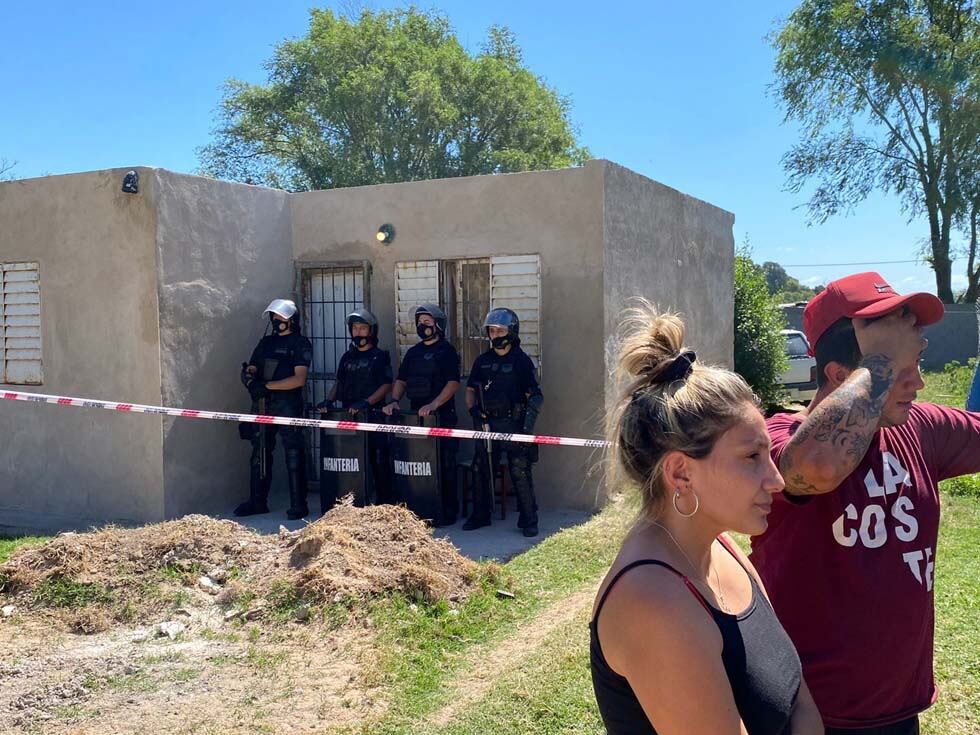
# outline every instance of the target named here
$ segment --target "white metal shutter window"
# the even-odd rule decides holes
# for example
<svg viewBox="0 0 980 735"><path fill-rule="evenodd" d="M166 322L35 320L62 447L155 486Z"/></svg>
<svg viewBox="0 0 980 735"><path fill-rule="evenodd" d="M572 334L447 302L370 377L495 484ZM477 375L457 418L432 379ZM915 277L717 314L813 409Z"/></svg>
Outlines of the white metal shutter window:
<svg viewBox="0 0 980 735"><path fill-rule="evenodd" d="M2 275L0 279L0 314L0 330L2 334L0 346L0 382L8 384L24 384L41 385L43 377L41 353L39 263L1 263Z"/></svg>
<svg viewBox="0 0 980 735"><path fill-rule="evenodd" d="M491 268L491 308L503 307L511 309L517 314L520 321L521 348L541 367L540 310L540 260L538 255L518 255L516 256L498 256L490 258Z"/></svg>
<svg viewBox="0 0 980 735"><path fill-rule="evenodd" d="M424 303L439 304L439 261L396 262L396 341L398 349L398 365L404 358L409 348L418 342L418 338L414 321L414 311L417 306ZM397 365L392 366L397 372Z"/></svg>

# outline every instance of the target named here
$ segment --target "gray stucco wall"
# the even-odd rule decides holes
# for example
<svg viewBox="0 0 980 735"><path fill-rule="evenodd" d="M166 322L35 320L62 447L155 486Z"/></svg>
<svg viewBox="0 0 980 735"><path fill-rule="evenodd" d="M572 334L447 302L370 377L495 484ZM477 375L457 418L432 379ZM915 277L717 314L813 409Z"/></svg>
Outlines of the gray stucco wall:
<svg viewBox="0 0 980 735"><path fill-rule="evenodd" d="M976 357L978 350L978 327L976 309L973 304L945 305L945 316L941 322L925 328L924 332L929 344L923 356L923 368L930 370L941 370L948 362L957 361L964 365L969 358Z"/></svg>
<svg viewBox="0 0 980 735"><path fill-rule="evenodd" d="M976 357L978 352L978 326L975 306L970 304L945 305L945 316L939 323L926 327L924 331L929 343L923 356L922 367L927 370L941 370L948 362L957 361L964 365L969 358ZM802 330L802 316L804 307L798 306L783 307L783 312L786 317L788 328Z"/></svg>
<svg viewBox="0 0 980 735"><path fill-rule="evenodd" d="M642 296L663 310L680 312L684 320L688 342L704 361L731 367L733 358L733 269L734 263L733 214L609 162L605 169L605 215L604 305L607 334L615 334L620 312L631 297Z"/></svg>
<svg viewBox="0 0 980 735"><path fill-rule="evenodd" d="M249 399L238 379L241 362L248 359L267 324L261 313L272 299L293 297L293 272L288 193L279 191L156 170L158 221L156 241L159 263L160 341L162 394L165 405L237 412L249 411ZM226 512L247 495L249 443L239 440L236 423L164 419L163 447L165 495L164 514L168 518L192 512ZM276 461L281 474L283 461L280 449Z"/></svg>
<svg viewBox="0 0 980 735"><path fill-rule="evenodd" d="M593 437L598 430L603 406L600 387L603 382L602 339L602 209L604 161L578 169L418 182L296 194L291 198L294 252L297 261L372 261L371 307L379 319L381 347L394 348L395 294L395 261L538 253L541 259L542 377L545 405L536 431ZM595 506L595 481L587 476L596 459L588 450L543 447L534 474L540 505L589 508ZM379 244L374 237L378 226L386 222L394 225L397 235L391 247ZM460 407L461 425L468 426L468 414ZM457 401L462 407L462 389Z"/></svg>
<svg viewBox="0 0 980 735"><path fill-rule="evenodd" d="M0 183L0 261L40 261L43 386L10 386L24 391L157 404L160 397L153 178L142 168L142 193L127 195L119 190L126 169ZM82 528L112 520L125 524L160 519L163 511L160 417L5 401L0 406L0 530Z"/></svg>
<svg viewBox="0 0 980 735"><path fill-rule="evenodd" d="M616 368L615 336L622 311L631 297L642 296L662 310L679 312L685 322L687 342L705 362L731 367L733 358L734 313L733 309L734 215L614 164L605 167L605 200L604 321L607 338L607 367L611 374Z"/></svg>
<svg viewBox="0 0 980 735"><path fill-rule="evenodd" d="M225 411L246 411L249 402L238 381L239 368L266 328L261 312L272 298L296 295L296 263L371 262L370 305L380 319L382 346L394 348L395 262L538 253L541 266L541 359L545 409L536 429L542 433L593 437L602 431L607 364L603 348L626 298L638 294L686 314L692 343L708 361L731 362L732 216L603 160L578 169L421 182L297 194L142 168L139 195L119 191L125 169L0 184L0 260L40 260L45 383L34 391ZM226 512L246 493L248 444L239 440L235 425L3 402L0 409L0 529L76 528L104 522L137 523L194 512ZM592 508L599 504L596 454L586 450L543 447L536 477L541 506ZM380 245L373 235L382 222L393 223L398 233L392 246ZM458 398L463 425L468 425L460 391Z"/></svg>

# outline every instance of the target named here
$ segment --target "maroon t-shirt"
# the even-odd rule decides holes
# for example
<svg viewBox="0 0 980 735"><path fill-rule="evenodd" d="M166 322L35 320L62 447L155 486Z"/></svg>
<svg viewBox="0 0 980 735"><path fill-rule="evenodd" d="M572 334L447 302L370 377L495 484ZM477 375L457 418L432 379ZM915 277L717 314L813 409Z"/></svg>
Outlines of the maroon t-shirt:
<svg viewBox="0 0 980 735"><path fill-rule="evenodd" d="M847 728L882 726L907 718L931 706L937 695L933 674L934 605L933 586L940 508L937 484L942 479L980 471L980 414L923 403L913 404L907 424L879 430L857 469L834 491L795 503L778 494L765 533L753 539L752 561L762 577L779 618L798 649L807 682L826 725ZM766 422L772 441L772 456L777 465L784 447L803 421L799 416L780 413Z"/></svg>

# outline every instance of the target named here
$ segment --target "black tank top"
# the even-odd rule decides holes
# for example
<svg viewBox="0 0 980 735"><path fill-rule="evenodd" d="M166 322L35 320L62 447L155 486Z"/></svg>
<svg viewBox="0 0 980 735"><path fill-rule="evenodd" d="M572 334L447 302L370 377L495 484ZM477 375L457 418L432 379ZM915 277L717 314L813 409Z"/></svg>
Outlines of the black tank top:
<svg viewBox="0 0 980 735"><path fill-rule="evenodd" d="M615 575L602 595L590 626L590 654L593 685L599 709L609 735L657 735L628 681L610 668L603 655L598 634L598 618L609 592L621 576L636 566L655 565L671 571L681 579L717 624L723 639L722 659L741 719L750 735L781 735L789 732L790 719L802 679L801 664L795 648L757 584L753 575L746 570L752 587L751 602L745 611L737 615L726 613L711 606L688 578L664 562L652 559L632 561ZM662 695L668 698L671 694L666 687Z"/></svg>

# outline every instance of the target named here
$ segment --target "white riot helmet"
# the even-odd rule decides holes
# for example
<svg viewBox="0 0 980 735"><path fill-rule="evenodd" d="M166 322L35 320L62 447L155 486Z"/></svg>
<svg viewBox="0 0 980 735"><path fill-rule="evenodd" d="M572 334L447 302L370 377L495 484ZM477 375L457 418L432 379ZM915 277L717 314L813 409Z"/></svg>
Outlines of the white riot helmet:
<svg viewBox="0 0 980 735"><path fill-rule="evenodd" d="M291 327L294 331L298 331L299 327L298 311L296 305L292 300L284 299L275 299L269 305L263 313L263 316L269 315L270 320L273 324L273 331L278 333L284 330L280 327L277 327L272 315L275 315L291 323Z"/></svg>

